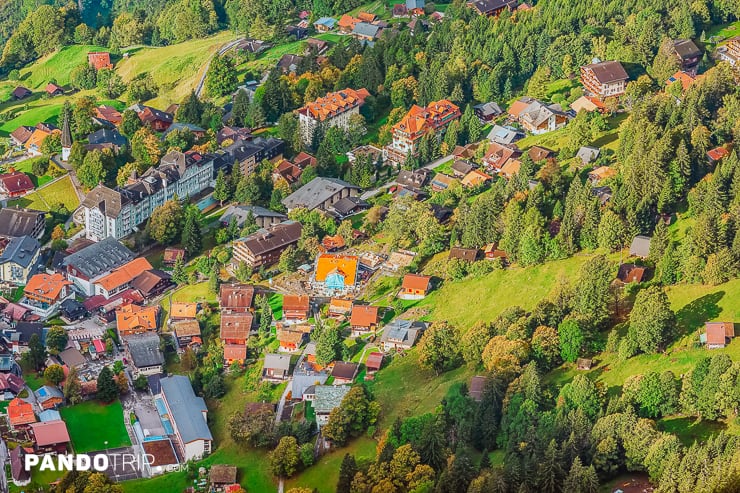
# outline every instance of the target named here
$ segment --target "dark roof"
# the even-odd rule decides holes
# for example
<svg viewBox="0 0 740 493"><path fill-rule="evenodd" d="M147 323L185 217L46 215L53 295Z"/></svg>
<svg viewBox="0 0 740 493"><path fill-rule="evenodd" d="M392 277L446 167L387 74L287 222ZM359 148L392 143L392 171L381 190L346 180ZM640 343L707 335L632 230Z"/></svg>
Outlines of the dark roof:
<svg viewBox="0 0 740 493"><path fill-rule="evenodd" d="M194 394L190 380L187 376L173 375L160 379L161 390L172 412L171 417L174 421L182 440L186 444L199 439L209 440L213 439L203 414L207 409L204 400Z"/></svg>
<svg viewBox="0 0 740 493"><path fill-rule="evenodd" d="M298 66L304 58L298 55L290 54L284 54L277 63L277 67L282 69L284 71L289 71L292 65Z"/></svg>
<svg viewBox="0 0 740 493"><path fill-rule="evenodd" d="M469 396L474 400L480 402L482 398L483 393L487 381L487 377L483 376L472 376L469 389Z"/></svg>
<svg viewBox="0 0 740 493"><path fill-rule="evenodd" d="M414 171L401 170L396 178L397 183L402 186L414 188L421 188L426 185L431 175L431 171L425 168L421 168Z"/></svg>
<svg viewBox="0 0 740 493"><path fill-rule="evenodd" d="M326 201L341 191L348 188L351 189L360 190L360 188L347 182L336 178L317 177L282 200L282 202L287 208L292 209L300 207L305 207L310 210L318 208Z"/></svg>
<svg viewBox="0 0 740 493"><path fill-rule="evenodd" d="M65 117L63 123L62 132L60 140L61 145L63 148L67 148L71 147L72 143L72 138L70 129L69 124L69 115L65 113Z"/></svg>
<svg viewBox="0 0 740 493"><path fill-rule="evenodd" d="M343 216L348 215L354 211L359 208L366 208L369 204L357 197L346 197L341 199L332 205L332 208L338 213Z"/></svg>
<svg viewBox="0 0 740 493"><path fill-rule="evenodd" d="M126 145L127 141L126 137L119 133L118 129L113 129L103 128L88 135L88 142L93 145L110 144L118 147L122 147Z"/></svg>
<svg viewBox="0 0 740 493"><path fill-rule="evenodd" d="M214 464L209 471L209 479L211 483L224 484L232 484L236 482L237 478L237 467L235 466L220 464Z"/></svg>
<svg viewBox="0 0 740 493"><path fill-rule="evenodd" d="M349 380L354 379L357 373L359 365L357 363L345 362L336 362L331 372L331 376L335 378L347 379Z"/></svg>
<svg viewBox="0 0 740 493"><path fill-rule="evenodd" d="M35 127L25 126L20 126L13 130L9 135L21 144L25 143L29 139L33 133Z"/></svg>
<svg viewBox="0 0 740 493"><path fill-rule="evenodd" d="M4 264L10 262L17 264L27 269L35 257L40 248L39 242L34 238L30 236L13 237L0 256L0 264Z"/></svg>
<svg viewBox="0 0 740 493"><path fill-rule="evenodd" d="M33 334L37 334L43 341L43 323L37 322L17 322L16 326L10 331L18 334L18 341L22 343L28 343L30 339Z"/></svg>
<svg viewBox="0 0 740 493"><path fill-rule="evenodd" d="M678 56L683 60L694 58L702 56L702 52L697 46L691 39L687 39L683 40L674 40L674 48Z"/></svg>
<svg viewBox="0 0 740 493"><path fill-rule="evenodd" d="M483 14L496 11L506 7L511 8L517 4L517 0L476 0L468 3L471 5L478 11Z"/></svg>
<svg viewBox="0 0 740 493"><path fill-rule="evenodd" d="M250 235L237 241L244 244L254 255L260 255L296 242L300 239L302 228L300 223L293 221L286 221L267 229L261 229Z"/></svg>
<svg viewBox="0 0 740 493"><path fill-rule="evenodd" d="M77 252L65 258L63 262L64 267L71 266L90 278L100 275L133 260L134 254L119 241L111 237L108 237L103 240L88 246Z"/></svg>
<svg viewBox="0 0 740 493"><path fill-rule="evenodd" d="M129 202L129 198L117 191L109 188L101 184L99 184L87 194L81 204L83 207L92 208L97 208L108 217L115 218L119 215L123 205Z"/></svg>
<svg viewBox="0 0 740 493"><path fill-rule="evenodd" d="M14 481L22 483L30 480L31 475L29 471L26 470L25 465L25 452L22 446L17 446L10 451L11 474Z"/></svg>
<svg viewBox="0 0 740 493"><path fill-rule="evenodd" d="M472 262L476 260L478 253L478 249L470 248L453 247L450 251L449 258L455 258Z"/></svg>
<svg viewBox="0 0 740 493"><path fill-rule="evenodd" d="M593 63L586 66L588 68L592 71L597 80L601 83L609 83L627 79L630 78L619 61L606 61L604 62Z"/></svg>
<svg viewBox="0 0 740 493"><path fill-rule="evenodd" d="M259 206L241 205L231 205L221 217L221 223L229 223L232 217L237 218L237 224L241 227L244 223L250 211L255 219L262 217L266 217L277 218L283 220L287 219L286 215L282 213L273 211Z"/></svg>
<svg viewBox="0 0 740 493"><path fill-rule="evenodd" d="M71 298L63 301L60 306L60 309L67 318L75 319L85 315L87 312L83 304L76 300Z"/></svg>
<svg viewBox="0 0 740 493"><path fill-rule="evenodd" d="M32 91L29 89L23 86L17 86L12 92L12 96L17 99L22 99L27 97L31 95Z"/></svg>
<svg viewBox="0 0 740 493"><path fill-rule="evenodd" d="M131 287L140 291L143 295L147 295L158 285L161 280L170 281L171 277L169 273L159 270L152 269L154 270L148 270L143 272L131 281Z"/></svg>
<svg viewBox="0 0 740 493"><path fill-rule="evenodd" d="M475 168L469 161L458 159L454 161L452 167L451 165L452 170L460 174L465 175L467 174Z"/></svg>
<svg viewBox="0 0 740 493"><path fill-rule="evenodd" d="M150 332L126 337L125 341L127 345L135 366L141 368L160 365L164 363L164 358L159 347L160 343L160 339L158 334Z"/></svg>

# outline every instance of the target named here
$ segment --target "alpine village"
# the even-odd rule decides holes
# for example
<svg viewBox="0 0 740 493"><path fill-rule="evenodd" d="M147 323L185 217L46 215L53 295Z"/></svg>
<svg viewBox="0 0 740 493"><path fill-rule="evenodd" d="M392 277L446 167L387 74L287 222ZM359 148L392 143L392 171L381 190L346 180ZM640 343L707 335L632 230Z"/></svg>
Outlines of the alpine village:
<svg viewBox="0 0 740 493"><path fill-rule="evenodd" d="M740 493L740 276L740 0L118 0L1 0L0 13L0 492L92 493ZM66 456L106 460L106 469L43 467Z"/></svg>

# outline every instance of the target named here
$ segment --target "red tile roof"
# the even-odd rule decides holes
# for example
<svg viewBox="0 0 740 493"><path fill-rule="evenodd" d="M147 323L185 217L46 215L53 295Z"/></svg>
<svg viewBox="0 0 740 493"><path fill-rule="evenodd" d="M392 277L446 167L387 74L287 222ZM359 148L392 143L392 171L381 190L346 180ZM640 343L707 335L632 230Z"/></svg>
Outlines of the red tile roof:
<svg viewBox="0 0 740 493"><path fill-rule="evenodd" d="M13 171L9 173L0 174L0 180L4 189L9 193L15 194L29 191L34 189L34 185L30 179L25 173L18 171Z"/></svg>
<svg viewBox="0 0 740 493"><path fill-rule="evenodd" d="M706 338L706 344L724 345L726 342L726 338L733 338L735 334L734 329L734 324L730 322L708 322L705 324Z"/></svg>
<svg viewBox="0 0 740 493"><path fill-rule="evenodd" d="M32 423L36 422L36 417L34 413L33 405L19 398L14 398L9 404L7 408L7 412L11 426L15 426Z"/></svg>
<svg viewBox="0 0 740 493"><path fill-rule="evenodd" d="M53 421L34 423L30 425L37 445L42 447L44 446L68 443L70 439L66 424L61 420L55 420Z"/></svg>
<svg viewBox="0 0 740 493"><path fill-rule="evenodd" d="M379 308L377 306L361 305L353 305L350 321L350 325L354 327L370 327L378 323L379 318L378 315Z"/></svg>
<svg viewBox="0 0 740 493"><path fill-rule="evenodd" d="M419 290L428 291L431 280L431 277L422 275L414 274L406 274L403 279L402 288L406 290L408 289L413 290Z"/></svg>

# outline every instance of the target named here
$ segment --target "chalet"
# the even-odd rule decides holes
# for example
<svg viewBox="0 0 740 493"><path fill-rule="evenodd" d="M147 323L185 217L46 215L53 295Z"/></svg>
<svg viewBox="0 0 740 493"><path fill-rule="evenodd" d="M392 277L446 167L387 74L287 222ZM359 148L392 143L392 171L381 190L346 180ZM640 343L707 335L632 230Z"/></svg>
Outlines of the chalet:
<svg viewBox="0 0 740 493"><path fill-rule="evenodd" d="M418 190L424 187L429 181L432 172L426 168L420 168L413 171L405 170L401 170L395 180L399 185L410 189L414 189Z"/></svg>
<svg viewBox="0 0 740 493"><path fill-rule="evenodd" d="M357 336L376 331L380 322L379 311L379 307L367 305L353 305L350 318L350 324L353 336Z"/></svg>
<svg viewBox="0 0 740 493"><path fill-rule="evenodd" d="M199 126L191 123L175 122L170 125L162 134L163 141L170 133L179 131L180 132L188 132L192 133L196 140L201 139L205 136L206 130Z"/></svg>
<svg viewBox="0 0 740 493"><path fill-rule="evenodd" d="M306 339L306 334L300 331L282 330L277 330L277 338L279 342L279 350L282 352L295 352L302 346Z"/></svg>
<svg viewBox="0 0 740 493"><path fill-rule="evenodd" d="M289 25L285 27L285 31L288 36L297 40L302 40L308 36L308 29L299 25Z"/></svg>
<svg viewBox="0 0 740 493"><path fill-rule="evenodd" d="M424 323L406 320L396 319L386 325L381 338L381 346L385 352L411 349L414 345L421 333L426 327Z"/></svg>
<svg viewBox="0 0 740 493"><path fill-rule="evenodd" d="M490 142L494 142L503 145L511 145L516 141L524 137L524 133L512 127L506 127L498 125L494 125L485 138Z"/></svg>
<svg viewBox="0 0 740 493"><path fill-rule="evenodd" d="M312 404L315 412L317 424L320 428L328 423L331 411L340 406L344 398L351 388L349 385L317 385L315 388L315 397Z"/></svg>
<svg viewBox="0 0 740 493"><path fill-rule="evenodd" d="M715 148L708 151L707 156L708 160L711 165L715 165L721 160L728 156L730 154L727 148L720 146Z"/></svg>
<svg viewBox="0 0 740 493"><path fill-rule="evenodd" d="M456 259L463 260L469 262L474 262L477 258L479 250L474 248L453 247L450 251L448 259Z"/></svg>
<svg viewBox="0 0 740 493"><path fill-rule="evenodd" d="M394 4L392 8L392 16L395 18L406 17L408 14L408 10L405 4Z"/></svg>
<svg viewBox="0 0 740 493"><path fill-rule="evenodd" d="M43 236L45 229L45 212L28 209L21 209L17 207L8 207L0 209L0 238L7 239L18 238L28 236L39 239Z"/></svg>
<svg viewBox="0 0 740 493"><path fill-rule="evenodd" d="M360 22L360 20L351 16L345 13L339 20L337 24L341 32L347 34L351 33L356 23Z"/></svg>
<svg viewBox="0 0 740 493"><path fill-rule="evenodd" d="M324 54L329 48L329 43L326 41L314 38L311 38L306 41L307 47L307 54L311 54L320 55Z"/></svg>
<svg viewBox="0 0 740 493"><path fill-rule="evenodd" d="M702 58L703 53L691 39L680 39L673 41L673 53L679 63L679 67L681 71L696 77L698 66Z"/></svg>
<svg viewBox="0 0 740 493"><path fill-rule="evenodd" d="M651 237L642 235L637 235L639 236L635 236L630 246L630 255L642 258L648 258L650 250Z"/></svg>
<svg viewBox="0 0 740 493"><path fill-rule="evenodd" d="M516 6L518 0L472 0L467 2L467 6L473 10L479 15L492 16L498 16L505 10L512 11Z"/></svg>
<svg viewBox="0 0 740 493"><path fill-rule="evenodd" d="M503 114L503 111L497 103L493 102L488 102L475 105L473 108L476 115L483 124L489 123L502 114Z"/></svg>
<svg viewBox="0 0 740 493"><path fill-rule="evenodd" d="M380 26L366 22L357 22L354 26L351 33L352 37L362 42L372 43L379 37L382 30Z"/></svg>
<svg viewBox="0 0 740 493"><path fill-rule="evenodd" d="M717 50L717 56L719 60L727 62L735 69L737 74L740 69L740 35L729 39L724 46L720 46Z"/></svg>
<svg viewBox="0 0 740 493"><path fill-rule="evenodd" d="M331 298L328 308L328 316L336 318L342 318L350 314L353 309L353 304L352 300L348 299L335 298Z"/></svg>
<svg viewBox="0 0 740 493"><path fill-rule="evenodd" d="M286 215L281 213L257 206L239 205L231 205L221 217L220 221L222 226L228 227L232 220L235 220L238 227L242 229L250 215L254 220L257 226L260 228L266 229L281 223L288 219Z"/></svg>
<svg viewBox="0 0 740 493"><path fill-rule="evenodd" d="M292 358L288 355L276 354L266 354L264 360L262 377L265 379L270 380L285 380L289 378L290 359Z"/></svg>
<svg viewBox="0 0 740 493"><path fill-rule="evenodd" d="M398 298L408 300L414 300L423 299L428 294L431 289L431 276L428 276L416 274L406 274L403 279L401 289L398 294Z"/></svg>
<svg viewBox="0 0 740 493"><path fill-rule="evenodd" d="M102 126L118 126L122 121L122 115L116 108L106 105L99 105L94 110L93 120Z"/></svg>
<svg viewBox="0 0 740 493"><path fill-rule="evenodd" d="M403 118L392 127L392 142L384 148L388 160L397 163L404 163L409 156L419 156L419 145L424 135L432 132L438 137L444 134L450 123L462 116L459 107L450 101L444 99L432 102L425 107L413 105Z"/></svg>
<svg viewBox="0 0 740 493"><path fill-rule="evenodd" d="M167 247L164 252L163 261L163 265L170 267L174 266L177 260L184 260L186 254L185 250L181 248L171 247Z"/></svg>
<svg viewBox="0 0 740 493"><path fill-rule="evenodd" d="M12 393L13 395L17 395L23 391L25 387L25 382L23 378L19 376L12 373L0 373L0 393Z"/></svg>
<svg viewBox="0 0 740 493"><path fill-rule="evenodd" d="M600 187L592 187L591 190L592 194L599 200L600 205L604 206L610 201L613 195L612 189L607 186L602 186Z"/></svg>
<svg viewBox="0 0 740 493"><path fill-rule="evenodd" d="M135 335L125 336L124 341L125 351L134 368L134 376L143 375L150 375L162 373L164 362L164 357L160 349L160 338L158 334L154 333L141 333Z"/></svg>
<svg viewBox="0 0 740 493"><path fill-rule="evenodd" d="M8 416L8 421L13 429L27 428L29 424L34 423L37 421L32 404L17 397L10 401L7 407L6 412Z"/></svg>
<svg viewBox="0 0 740 493"><path fill-rule="evenodd" d="M131 288L139 291L145 300L151 299L160 295L165 291L174 286L172 279L170 274L161 270L151 269L143 272L134 278L130 283Z"/></svg>
<svg viewBox="0 0 740 493"><path fill-rule="evenodd" d="M23 145L28 154L34 156L38 156L42 155L41 149L44 141L47 137L53 134L62 133L57 129L38 128L43 124L38 124L29 137Z"/></svg>
<svg viewBox="0 0 740 493"><path fill-rule="evenodd" d="M247 346L239 344L224 344L224 348L223 352L225 364L230 365L235 363L239 364L243 364L246 359L247 355Z"/></svg>
<svg viewBox="0 0 740 493"><path fill-rule="evenodd" d="M383 353L379 352L371 352L368 356L365 362L365 366L368 373L374 373L381 369L384 357Z"/></svg>
<svg viewBox="0 0 740 493"><path fill-rule="evenodd" d="M30 139L34 131L34 127L22 125L18 127L10 133L10 139L13 145L19 148L23 148L25 143Z"/></svg>
<svg viewBox="0 0 740 493"><path fill-rule="evenodd" d="M290 54L284 54L278 61L276 66L283 74L294 73L298 70L298 68L303 61L303 57L298 55Z"/></svg>
<svg viewBox="0 0 740 493"><path fill-rule="evenodd" d="M20 197L31 191L35 188L32 181L30 179L25 173L11 169L9 173L0 174L0 193L6 198Z"/></svg>
<svg viewBox="0 0 740 493"><path fill-rule="evenodd" d="M329 17L322 17L315 21L313 25L317 32L323 33L328 32L332 30L336 27L337 23L336 19Z"/></svg>
<svg viewBox="0 0 740 493"><path fill-rule="evenodd" d="M522 152L514 145L507 145L496 142L491 142L488 147L485 154L482 159L483 165L489 170L493 172L499 172L510 159L516 159L521 156Z"/></svg>
<svg viewBox="0 0 740 493"><path fill-rule="evenodd" d="M310 297L307 295L285 295L283 298L283 316L286 321L293 322L300 322L308 320L310 313Z"/></svg>
<svg viewBox="0 0 740 493"><path fill-rule="evenodd" d="M475 169L475 165L473 163L463 159L456 159L453 163L451 167L454 177L458 178L462 178Z"/></svg>
<svg viewBox="0 0 740 493"><path fill-rule="evenodd" d="M326 293L343 294L353 290L357 286L358 278L359 261L357 256L333 254L319 254L316 259L313 279L312 282L313 287Z"/></svg>
<svg viewBox="0 0 740 493"><path fill-rule="evenodd" d="M577 370L583 371L587 371L591 369L593 365L593 361L592 359L584 358L578 358L576 361L576 366Z"/></svg>
<svg viewBox="0 0 740 493"><path fill-rule="evenodd" d="M222 313L220 327L220 337L224 344L236 344L241 346L245 346L252 329L253 319L252 313Z"/></svg>
<svg viewBox="0 0 740 493"><path fill-rule="evenodd" d="M436 192L440 192L446 190L454 183L458 181L454 178L445 174L441 173L437 173L434 177L431 182L431 186L432 190Z"/></svg>
<svg viewBox="0 0 740 493"><path fill-rule="evenodd" d="M63 351L58 355L64 365L71 369L72 368L78 368L83 367L86 363L86 361L79 349L72 347Z"/></svg>
<svg viewBox="0 0 740 493"><path fill-rule="evenodd" d="M42 317L47 317L54 313L62 302L74 294L71 288L72 283L64 278L61 274L56 273L54 274L40 273L32 276L29 280L23 291L23 298L21 299L20 304L28 307L36 314Z"/></svg>
<svg viewBox="0 0 740 493"><path fill-rule="evenodd" d="M308 183L282 200L283 204L289 212L298 208L306 208L310 210L317 209L327 211L337 202L343 198L350 197L356 197L360 193L360 188L356 186L339 179L333 178L316 177Z"/></svg>
<svg viewBox="0 0 740 493"><path fill-rule="evenodd" d="M345 197L332 204L326 212L330 216L338 220L342 220L356 213L369 208L369 204L358 197L355 196L351 197Z"/></svg>
<svg viewBox="0 0 740 493"><path fill-rule="evenodd" d="M39 422L30 424L30 432L34 442L34 451L38 454L44 454L48 453L61 454L65 453L71 441L65 422L60 419L55 421Z"/></svg>
<svg viewBox="0 0 740 493"><path fill-rule="evenodd" d="M192 319L194 320L180 320L172 323L171 328L179 348L185 348L193 343L201 340L201 331L199 321Z"/></svg>
<svg viewBox="0 0 740 493"><path fill-rule="evenodd" d="M465 175L465 176L461 181L461 185L466 188L471 188L478 187L484 185L488 183L492 180L491 176L479 170L475 169Z"/></svg>
<svg viewBox="0 0 740 493"><path fill-rule="evenodd" d="M12 98L16 100L21 100L31 96L33 94L31 90L23 86L17 86L11 93Z"/></svg>
<svg viewBox="0 0 740 493"><path fill-rule="evenodd" d="M45 333L43 329L44 324L36 321L17 321L12 329L5 329L2 333L3 341L6 347L14 353L22 353L28 350L29 343L32 336L37 335L44 343ZM39 321L39 316L32 316L28 319L34 318Z"/></svg>
<svg viewBox="0 0 740 493"><path fill-rule="evenodd" d="M555 157L555 151L544 147L538 146L534 146L529 149L527 153L531 160L536 163L547 159Z"/></svg>
<svg viewBox="0 0 740 493"><path fill-rule="evenodd" d="M159 132L164 132L173 124L174 115L151 107L137 104L129 108L136 112L142 123L149 124L154 131Z"/></svg>
<svg viewBox="0 0 740 493"><path fill-rule="evenodd" d="M359 364L350 362L335 362L330 375L334 378L333 385L340 385L351 384L354 380L359 370Z"/></svg>
<svg viewBox="0 0 740 493"><path fill-rule="evenodd" d="M292 185L298 182L303 171L302 169L293 163L283 158L276 166L272 174L273 182L277 183L281 179L285 181L288 185Z"/></svg>
<svg viewBox="0 0 740 493"><path fill-rule="evenodd" d="M321 244L325 251L329 252L333 252L341 249L345 247L346 243L342 237L338 235L332 236L325 236L322 240Z"/></svg>
<svg viewBox="0 0 740 493"><path fill-rule="evenodd" d="M111 61L109 52L88 52L88 61L89 65L93 66L97 71L104 68L109 69L113 68Z"/></svg>
<svg viewBox="0 0 740 493"><path fill-rule="evenodd" d="M469 394L470 398L479 403L482 400L484 391L488 380L488 378L484 376L472 376L469 387Z"/></svg>
<svg viewBox="0 0 740 493"><path fill-rule="evenodd" d="M116 311L116 323L118 334L122 338L132 335L150 332L156 332L159 327L159 319L160 309L158 305L144 307L130 303L121 305Z"/></svg>
<svg viewBox="0 0 740 493"><path fill-rule="evenodd" d="M609 97L618 97L624 94L629 77L620 62L616 61L608 61L604 62L598 62L580 67L581 81L584 88L585 95L596 98L602 101Z"/></svg>
<svg viewBox="0 0 740 493"><path fill-rule="evenodd" d="M586 165L599 158L600 153L600 149L598 148L587 146L583 146L579 148L576 154L576 157L579 158L582 164Z"/></svg>
<svg viewBox="0 0 740 493"><path fill-rule="evenodd" d="M61 405L64 401L64 396L60 389L53 386L45 385L34 391L35 398L38 404L43 410L54 409Z"/></svg>
<svg viewBox="0 0 740 493"><path fill-rule="evenodd" d="M236 46L236 49L244 51L248 53L259 54L267 49L272 46L265 41L251 38L241 40Z"/></svg>
<svg viewBox="0 0 740 493"><path fill-rule="evenodd" d="M506 178L506 179L510 179L519 173L522 164L520 160L511 158L506 161L503 167L499 170L499 174Z"/></svg>
<svg viewBox="0 0 740 493"><path fill-rule="evenodd" d="M237 266L241 261L253 268L258 268L264 265L270 265L278 261L283 251L290 246L295 245L301 237L302 227L300 223L293 221L285 221L269 228L261 229L247 236L234 241L232 246L233 250L232 263Z"/></svg>
<svg viewBox="0 0 740 493"><path fill-rule="evenodd" d="M84 147L89 151L94 150L98 150L102 151L107 149L111 151L115 154L119 153L127 146L128 142L127 138L122 135L115 129L103 128L88 135L88 143Z"/></svg>
<svg viewBox="0 0 740 493"><path fill-rule="evenodd" d="M169 313L170 321L191 320L195 320L198 312L198 303L178 302L172 302L170 306L170 311Z"/></svg>
<svg viewBox="0 0 740 493"><path fill-rule="evenodd" d="M730 322L705 322L705 333L702 342L705 342L707 349L713 349L724 348L731 340L735 336L734 323Z"/></svg>
<svg viewBox="0 0 740 493"><path fill-rule="evenodd" d="M646 272L646 268L644 267L633 264L622 264L619 268L617 278L619 281L625 284L633 282L637 282L638 283L643 281L645 277Z"/></svg>
<svg viewBox="0 0 740 493"><path fill-rule="evenodd" d="M509 108L508 112L509 116L517 121L527 131L533 134L540 134L558 129L564 127L568 121L568 116L558 104L546 104L533 98L523 97L518 100Z"/></svg>
<svg viewBox="0 0 740 493"><path fill-rule="evenodd" d="M47 95L53 97L62 95L64 92L63 88L56 84L51 82L49 82L44 89Z"/></svg>
<svg viewBox="0 0 740 493"><path fill-rule="evenodd" d="M236 466L233 466L221 464L215 464L210 468L209 475L209 481L210 487L209 491L221 491L228 486L237 483L237 476L238 470Z"/></svg>
<svg viewBox="0 0 740 493"><path fill-rule="evenodd" d="M602 181L615 177L618 173L614 168L606 166L601 166L588 173L588 178L592 185L596 185Z"/></svg>
<svg viewBox="0 0 740 493"><path fill-rule="evenodd" d="M500 259L504 262L507 258L506 253L502 250L498 249L496 243L488 243L484 248L484 255L485 259L489 260Z"/></svg>
<svg viewBox="0 0 740 493"><path fill-rule="evenodd" d="M243 284L231 283L233 284L222 284L220 288L219 303L222 310L228 313L247 313L251 311L255 293L254 286Z"/></svg>

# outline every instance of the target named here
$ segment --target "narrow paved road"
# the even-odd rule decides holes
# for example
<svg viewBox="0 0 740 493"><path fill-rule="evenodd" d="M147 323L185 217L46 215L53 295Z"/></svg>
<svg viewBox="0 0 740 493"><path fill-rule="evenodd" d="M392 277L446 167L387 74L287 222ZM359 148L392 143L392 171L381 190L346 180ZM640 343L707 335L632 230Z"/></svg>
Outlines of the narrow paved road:
<svg viewBox="0 0 740 493"><path fill-rule="evenodd" d="M195 92L196 96L200 97L204 87L205 79L213 57L211 57L208 62L196 88ZM218 51L214 56L220 56L222 55L231 49L237 44L245 38L239 38L235 40L228 43L221 47Z"/></svg>

